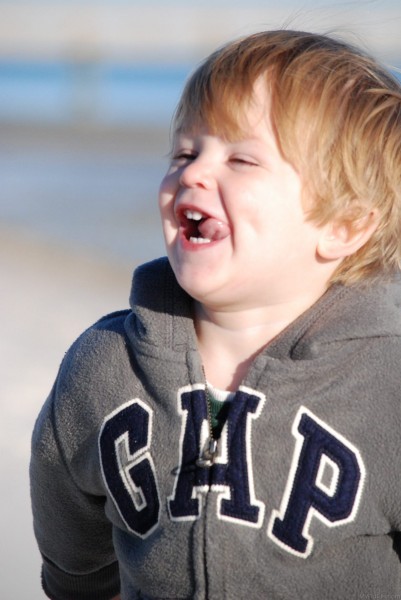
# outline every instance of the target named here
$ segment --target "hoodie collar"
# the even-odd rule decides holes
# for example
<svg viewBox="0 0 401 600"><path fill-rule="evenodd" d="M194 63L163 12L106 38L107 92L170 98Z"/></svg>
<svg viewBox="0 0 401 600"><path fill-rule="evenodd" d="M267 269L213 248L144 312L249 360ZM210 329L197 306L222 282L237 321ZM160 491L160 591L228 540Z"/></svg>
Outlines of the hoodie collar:
<svg viewBox="0 0 401 600"><path fill-rule="evenodd" d="M338 284L330 287L322 297L267 345L264 353L273 358L299 360L314 358L324 351L325 346L334 342L344 342L348 340L401 335L401 275L396 275L392 278L374 280L348 286ZM167 351L180 352L198 349L192 315L192 300L178 284L168 260L165 256L139 267L135 270L130 298L132 314L129 318L131 331L135 331L135 343L162 348Z"/></svg>

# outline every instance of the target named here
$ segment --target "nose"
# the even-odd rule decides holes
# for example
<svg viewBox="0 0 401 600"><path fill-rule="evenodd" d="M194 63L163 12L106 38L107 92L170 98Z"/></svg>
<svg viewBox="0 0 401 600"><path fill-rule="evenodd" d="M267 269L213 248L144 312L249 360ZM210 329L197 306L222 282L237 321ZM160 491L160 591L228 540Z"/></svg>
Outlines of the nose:
<svg viewBox="0 0 401 600"><path fill-rule="evenodd" d="M211 163L203 157L198 156L189 161L182 169L180 177L180 184L185 187L190 188L194 188L198 187L208 189L214 188L215 182L215 177Z"/></svg>

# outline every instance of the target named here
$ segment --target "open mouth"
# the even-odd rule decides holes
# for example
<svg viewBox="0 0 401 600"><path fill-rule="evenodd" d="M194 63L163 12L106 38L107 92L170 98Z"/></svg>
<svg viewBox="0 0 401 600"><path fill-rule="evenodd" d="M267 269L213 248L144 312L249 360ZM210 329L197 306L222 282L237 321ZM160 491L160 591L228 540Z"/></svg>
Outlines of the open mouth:
<svg viewBox="0 0 401 600"><path fill-rule="evenodd" d="M230 230L227 224L215 218L202 213L196 210L184 209L180 215L180 223L183 228L186 239L192 243L197 244L207 244L224 239L230 235Z"/></svg>

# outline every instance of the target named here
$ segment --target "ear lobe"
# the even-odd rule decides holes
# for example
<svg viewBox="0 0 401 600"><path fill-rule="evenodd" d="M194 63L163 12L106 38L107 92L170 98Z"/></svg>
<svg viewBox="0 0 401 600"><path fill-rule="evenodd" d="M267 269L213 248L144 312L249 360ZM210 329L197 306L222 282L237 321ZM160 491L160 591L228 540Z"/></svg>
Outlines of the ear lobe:
<svg viewBox="0 0 401 600"><path fill-rule="evenodd" d="M322 234L318 241L317 252L320 257L327 260L331 260L342 259L355 253L368 241L378 226L378 210L372 209L368 214L355 221L345 221L331 222L322 228Z"/></svg>

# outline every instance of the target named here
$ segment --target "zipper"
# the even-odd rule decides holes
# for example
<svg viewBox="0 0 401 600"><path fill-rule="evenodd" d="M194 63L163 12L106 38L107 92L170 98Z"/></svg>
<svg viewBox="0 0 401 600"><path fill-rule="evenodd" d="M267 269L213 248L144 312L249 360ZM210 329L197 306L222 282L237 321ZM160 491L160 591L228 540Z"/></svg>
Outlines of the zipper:
<svg viewBox="0 0 401 600"><path fill-rule="evenodd" d="M213 438L209 438L208 442L207 447L203 450L202 455L196 462L197 466L205 468L210 467L214 464L217 455L218 447L217 441Z"/></svg>
<svg viewBox="0 0 401 600"><path fill-rule="evenodd" d="M204 468L211 467L214 463L216 459L218 451L218 442L215 438L213 434L211 413L210 396L206 378L204 368L202 367L204 379L205 390L207 409L207 414L209 430L209 438L207 441L206 447L203 450L202 454L196 462L197 466Z"/></svg>

